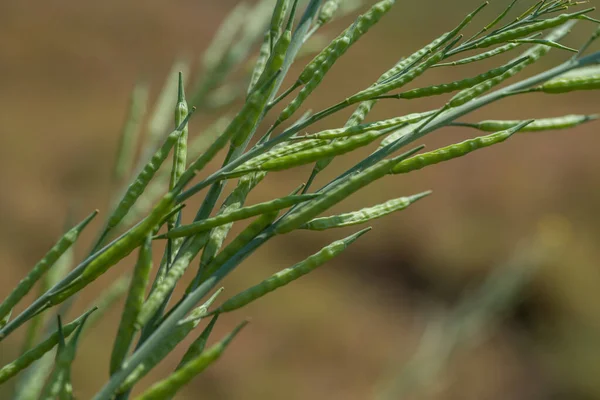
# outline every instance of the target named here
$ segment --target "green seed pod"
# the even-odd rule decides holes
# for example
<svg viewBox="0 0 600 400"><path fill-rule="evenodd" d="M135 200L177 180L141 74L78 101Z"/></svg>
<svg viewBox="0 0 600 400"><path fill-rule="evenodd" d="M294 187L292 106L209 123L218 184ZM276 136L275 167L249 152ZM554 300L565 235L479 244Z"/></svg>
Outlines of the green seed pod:
<svg viewBox="0 0 600 400"><path fill-rule="evenodd" d="M173 165L171 173L171 179L170 190L172 190L178 180L186 169L187 151L188 125L185 124L174 146ZM188 106L185 97L182 73L179 73L178 90L178 98L175 110L175 126L178 127L182 124L188 114Z"/></svg>
<svg viewBox="0 0 600 400"><path fill-rule="evenodd" d="M248 87L247 93L248 97L254 89L255 89L260 77L262 75L271 54L271 33L267 31L264 37L263 42L260 48L259 54L252 72L250 83Z"/></svg>
<svg viewBox="0 0 600 400"><path fill-rule="evenodd" d="M317 230L321 231L327 229L343 227L365 223L375 219L383 217L396 211L403 210L416 201L430 194L431 190L416 195L405 197L396 198L375 206L366 208L353 212L326 217L317 218L312 220L300 227L302 229Z"/></svg>
<svg viewBox="0 0 600 400"><path fill-rule="evenodd" d="M455 95L448 103L450 107L457 107L470 101L517 74L526 67L534 63L540 58L549 52L552 47L540 44L533 47L523 53L518 59L524 60L522 62L500 75L496 77L483 82L473 87L464 90ZM562 38L568 33L571 26L570 24L564 24L553 31L544 38L550 41L556 41Z"/></svg>
<svg viewBox="0 0 600 400"><path fill-rule="evenodd" d="M421 88L414 89L397 95L398 98L405 99L412 99L439 95L452 92L458 90L468 89L478 84L501 75L526 60L528 58L524 58L512 62L503 66L490 70L477 76L448 83Z"/></svg>
<svg viewBox="0 0 600 400"><path fill-rule="evenodd" d="M302 195L288 196L246 207L240 208L227 213L221 214L214 217L184 225L174 229L164 234L156 238L172 238L185 237L197 234L218 226L232 222L242 220L256 216L281 210L315 198L319 196L318 194L311 194L307 195Z"/></svg>
<svg viewBox="0 0 600 400"><path fill-rule="evenodd" d="M516 132L534 120L529 120L509 129L488 135L467 140L463 142L444 147L437 150L418 155L400 162L392 168L392 173L395 174L405 173L420 169L424 167L446 161L463 156L473 151L503 142Z"/></svg>
<svg viewBox="0 0 600 400"><path fill-rule="evenodd" d="M174 348L190 334L199 324L206 315L211 304L215 301L217 296L221 293L222 288L215 292L205 303L193 310L187 318L181 320L172 331L160 344L156 351L154 352L134 369L127 377L118 390L120 394L128 391L161 361L174 350Z"/></svg>
<svg viewBox="0 0 600 400"><path fill-rule="evenodd" d="M237 253L248 243L274 221L278 215L278 211L274 211L260 216L247 227L227 246L220 252L206 268L200 277L200 281L203 281L215 272L230 258Z"/></svg>
<svg viewBox="0 0 600 400"><path fill-rule="evenodd" d="M280 31L283 25L285 16L289 5L289 0L278 0L273 10L273 12L268 33L272 41L276 41L279 36Z"/></svg>
<svg viewBox="0 0 600 400"><path fill-rule="evenodd" d="M162 400L174 396L179 389L188 383L196 376L219 358L233 339L248 322L245 321L239 325L228 335L221 341L208 349L195 358L191 360L178 370L165 379L156 383L134 400Z"/></svg>
<svg viewBox="0 0 600 400"><path fill-rule="evenodd" d="M135 322L144 302L146 288L148 284L150 274L152 267L152 254L151 239L149 235L141 247L130 285L128 293L111 356L110 365L110 374L112 375L119 370L128 353L136 331L134 323Z"/></svg>
<svg viewBox="0 0 600 400"><path fill-rule="evenodd" d="M57 331L53 333L46 339L28 351L12 362L4 366L0 370L0 384L1 384L8 380L40 358L55 347L59 341L60 333ZM76 329L79 326L86 320L87 316L95 310L94 308L63 327L62 332L63 337L67 337L73 333Z"/></svg>
<svg viewBox="0 0 600 400"><path fill-rule="evenodd" d="M319 132L315 134L298 137L304 139L328 139L347 138L370 131L377 130L381 130L389 128L398 128L406 124L414 123L419 121L434 114L437 111L427 111L429 112L417 113L413 113L402 116L370 123L349 126L342 128L327 130Z"/></svg>
<svg viewBox="0 0 600 400"><path fill-rule="evenodd" d="M279 71L282 67L292 38L292 23L295 15L296 3L298 1L295 1L286 29L272 47L269 57L265 64L263 71L254 87L260 87ZM271 40L275 40L272 37Z"/></svg>
<svg viewBox="0 0 600 400"><path fill-rule="evenodd" d="M209 337L216 322L218 320L219 314L215 314L209 323L199 336L189 347L176 369L177 370L181 369L185 365L192 360L201 354L204 350Z"/></svg>
<svg viewBox="0 0 600 400"><path fill-rule="evenodd" d="M600 89L600 66L591 66L593 67L580 68L566 73L548 81L534 90L552 94L557 94L580 90L593 90Z"/></svg>
<svg viewBox="0 0 600 400"><path fill-rule="evenodd" d="M61 238L34 267L25 278L24 277L0 305L0 319L4 318L9 315L14 306L25 296L28 294L34 285L59 259L77 240L81 232L96 215L99 212L96 210L81 222L64 234Z"/></svg>
<svg viewBox="0 0 600 400"><path fill-rule="evenodd" d="M600 118L600 114L594 114L590 115L568 115L552 118L536 119L530 124L522 128L519 132L531 132L571 128L587 122ZM488 132L495 132L511 128L525 121L520 120L487 120L474 124L457 123L456 126L466 126L471 127Z"/></svg>
<svg viewBox="0 0 600 400"><path fill-rule="evenodd" d="M174 195L168 192L145 219L127 233L102 250L99 255L92 260L87 266L83 273L70 284L54 293L49 294L49 304L55 305L60 303L68 298L96 279L123 258L130 253L144 241L145 237L153 231L155 227L172 208L174 205Z"/></svg>
<svg viewBox="0 0 600 400"><path fill-rule="evenodd" d="M317 25L321 26L331 21L334 15L339 7L341 0L327 0L322 5L317 18Z"/></svg>
<svg viewBox="0 0 600 400"><path fill-rule="evenodd" d="M295 153L279 158L268 161L261 165L259 169L265 171L276 171L288 169L292 167L309 163L316 161L320 159L347 153L356 149L367 145L382 136L397 128L393 127L379 131L375 130L366 132L358 135L352 136L342 141L335 141L325 145L307 150Z"/></svg>
<svg viewBox="0 0 600 400"><path fill-rule="evenodd" d="M594 8L589 8L570 14L562 14L556 17L533 23L524 25L482 38L476 42L473 48L483 48L498 44L505 43L511 40L518 39L531 34L562 25L568 21L579 17L594 10Z"/></svg>
<svg viewBox="0 0 600 400"><path fill-rule="evenodd" d="M185 118L178 128L169 135L162 146L156 152L135 179L129 186L118 205L109 218L105 232L109 231L118 225L123 219L137 200L143 193L148 184L167 157L171 149L176 143L186 127L187 123L193 112L193 109Z"/></svg>
<svg viewBox="0 0 600 400"><path fill-rule="evenodd" d="M497 55L507 52L519 46L523 43L509 43L486 52L452 62L444 63L437 64L431 67L454 66L468 64L490 58Z"/></svg>
<svg viewBox="0 0 600 400"><path fill-rule="evenodd" d="M181 247L163 279L153 288L138 315L135 324L136 329L140 329L148 323L170 294L178 281L181 278L191 262L205 245L208 239L208 231L194 236Z"/></svg>
<svg viewBox="0 0 600 400"><path fill-rule="evenodd" d="M316 56L303 70L298 79L298 84L306 84L311 81L317 72L325 68L328 70L339 57L344 54L348 47L354 43L382 18L391 8L396 0L384 0L375 4L365 13L359 16L355 22L350 27L345 30ZM325 73L321 72L321 79Z"/></svg>
<svg viewBox="0 0 600 400"><path fill-rule="evenodd" d="M343 239L335 241L309 257L291 267L282 270L274 274L265 280L254 286L249 288L229 299L216 310L216 313L229 312L238 309L267 294L311 272L341 253L353 242L372 228L367 228Z"/></svg>
<svg viewBox="0 0 600 400"><path fill-rule="evenodd" d="M260 154L241 165L233 171L241 170L254 169L270 160L317 147L328 143L324 140L305 140L291 143L286 142L272 148L270 151Z"/></svg>
<svg viewBox="0 0 600 400"><path fill-rule="evenodd" d="M144 144L144 149L140 158L141 162L145 162L150 159L163 140L165 135L169 132L172 121L173 109L173 93L177 92L178 82L178 76L179 72L186 74L189 69L189 62L182 60L178 60L173 63L163 87L152 111L148 123L148 138Z"/></svg>
<svg viewBox="0 0 600 400"><path fill-rule="evenodd" d="M73 399L71 380L71 366L75 358L79 337L82 331L85 322L85 318L76 328L72 338L68 344L65 344L65 339L59 315L58 320L59 344L55 363L55 367L53 372L49 379L45 389L40 398L44 400L56 400L54 399L66 400Z"/></svg>

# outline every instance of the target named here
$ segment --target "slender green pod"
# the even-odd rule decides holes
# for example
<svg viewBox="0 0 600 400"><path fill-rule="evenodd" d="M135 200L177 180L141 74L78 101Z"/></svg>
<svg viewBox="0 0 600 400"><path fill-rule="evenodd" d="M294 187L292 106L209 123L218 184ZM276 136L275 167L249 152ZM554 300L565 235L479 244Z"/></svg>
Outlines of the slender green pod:
<svg viewBox="0 0 600 400"><path fill-rule="evenodd" d="M392 168L392 173L395 174L405 173L420 169L425 167L456 158L461 157L474 151L483 148L502 142L521 129L532 122L534 120L527 120L511 128L485 136L479 137L448 146L429 152L418 155L402 161Z"/></svg>
<svg viewBox="0 0 600 400"><path fill-rule="evenodd" d="M600 89L600 66L591 66L570 71L546 82L540 86L532 89L532 91L541 91L550 94L558 94L581 90L593 90Z"/></svg>
<svg viewBox="0 0 600 400"><path fill-rule="evenodd" d="M205 351L165 379L158 382L135 399L138 400L162 400L174 396L178 390L191 381L196 376L217 360L222 355L226 348L233 339L249 321L244 321L222 340Z"/></svg>
<svg viewBox="0 0 600 400"><path fill-rule="evenodd" d="M485 81L495 78L505 73L514 67L528 59L527 57L524 57L497 68L492 69L486 72L473 77L438 85L434 85L423 88L419 88L407 91L394 96L401 99L412 99L439 95L459 90L467 89Z"/></svg>
<svg viewBox="0 0 600 400"><path fill-rule="evenodd" d="M131 94L129 108L125 122L122 129L114 170L114 180L118 182L122 181L129 173L132 169L135 156L135 147L142 123L147 109L148 93L149 92L147 84L143 83L137 83L133 89Z"/></svg>
<svg viewBox="0 0 600 400"><path fill-rule="evenodd" d="M571 114L559 117L535 119L532 123L521 128L520 132L533 132L551 130L555 130L571 128L596 119L600 118L600 114L582 115ZM474 124L464 123L455 123L452 125L469 127L488 132L496 132L514 127L524 122L523 120L485 120Z"/></svg>
<svg viewBox="0 0 600 400"><path fill-rule="evenodd" d="M278 39L281 29L283 25L286 13L289 6L289 0L277 0L273 12L268 33L272 41L274 42Z"/></svg>
<svg viewBox="0 0 600 400"><path fill-rule="evenodd" d="M180 135L178 135L176 142L174 146L173 163L171 174L170 189L171 191L185 170L187 161L187 149L188 129L188 125L184 124ZM179 73L178 88L178 95L175 110L175 115L174 119L176 128L180 126L184 121L188 114L188 106L185 97L182 72Z"/></svg>
<svg viewBox="0 0 600 400"><path fill-rule="evenodd" d="M72 337L68 344L66 344L60 317L58 315L58 324L59 342L57 354L55 362L55 368L49 379L45 389L40 397L42 400L68 400L73 399L71 380L71 367L75 357L79 338L85 323L85 319L76 327Z"/></svg>
<svg viewBox="0 0 600 400"><path fill-rule="evenodd" d="M177 367L176 370L180 369L186 364L201 354L204 350L209 337L218 319L219 314L215 314L209 323L198 337L188 348Z"/></svg>
<svg viewBox="0 0 600 400"><path fill-rule="evenodd" d="M292 26L295 15L297 0L294 0L294 2L287 26L283 33L279 36L278 32L274 32L278 38L276 42L274 37L271 37L272 43L274 43L271 48L269 57L261 74L255 86L256 88L260 87L279 71L283 66L287 51L292 39ZM267 96L268 98L270 95L270 90ZM271 35L275 34L272 31Z"/></svg>
<svg viewBox="0 0 600 400"><path fill-rule="evenodd" d="M455 61L451 62L435 64L432 68L438 67L463 65L487 59L497 55L502 54L522 45L522 42L513 42L493 49L483 53L478 54Z"/></svg>
<svg viewBox="0 0 600 400"><path fill-rule="evenodd" d="M157 284L152 290L140 311L135 322L136 329L139 329L147 324L155 314L169 295L190 264L207 242L208 238L208 232L204 232L200 234L195 235L180 248L173 262L163 278Z"/></svg>
<svg viewBox="0 0 600 400"><path fill-rule="evenodd" d="M241 165L232 171L233 172L257 168L262 164L272 159L277 158L323 145L328 142L324 140L304 140L302 141L297 141L292 143L288 142L281 143L280 145L273 147L270 151L260 154Z"/></svg>
<svg viewBox="0 0 600 400"><path fill-rule="evenodd" d="M197 234L218 226L232 222L242 220L256 216L269 213L293 206L297 204L311 200L319 196L318 194L308 194L306 195L293 195L284 197L242 208L218 215L212 218L198 221L187 225L183 225L157 237L158 239L167 238L174 238L185 237Z"/></svg>
<svg viewBox="0 0 600 400"><path fill-rule="evenodd" d="M526 67L534 63L550 51L551 47L543 44L539 44L524 52L518 59L526 58L522 62L500 75L464 90L455 95L447 104L451 107L457 107L470 101L488 91L508 79L514 76ZM566 35L570 31L571 24L567 23L560 26L547 35L545 39L551 41L557 41Z"/></svg>
<svg viewBox="0 0 600 400"><path fill-rule="evenodd" d="M291 267L281 270L258 284L247 289L229 299L214 312L219 313L229 312L238 309L291 282L309 273L338 255L342 252L353 242L372 228L366 228L344 239L335 241L309 257Z"/></svg>
<svg viewBox="0 0 600 400"><path fill-rule="evenodd" d="M80 276L78 277L68 285L59 289L53 293L49 293L48 305L55 305L60 303L68 298L96 279L123 258L140 245L148 234L152 233L155 227L171 210L174 205L174 197L172 193L167 193L144 220L106 248L101 251L87 266Z"/></svg>
<svg viewBox="0 0 600 400"><path fill-rule="evenodd" d="M77 225L64 234L59 240L34 267L25 278L22 279L7 297L0 305L0 319L4 318L10 313L13 308L22 298L28 294L34 285L59 259L77 240L81 232L98 213L97 209Z"/></svg>
<svg viewBox="0 0 600 400"><path fill-rule="evenodd" d="M278 210L261 215L251 223L227 246L219 253L200 275L199 274L190 287L197 286L197 281L203 281L216 271L231 257L239 251L257 235L261 232L275 220L278 214Z"/></svg>
<svg viewBox="0 0 600 400"><path fill-rule="evenodd" d="M276 223L274 229L277 234L281 234L286 233L298 228L304 224L341 201L353 193L391 172L391 168L401 159L408 157L421 148L418 148L407 152L397 158L381 160L373 165L358 172L347 176L338 184L331 186L329 189L322 191L320 197L300 207L290 213Z"/></svg>
<svg viewBox="0 0 600 400"><path fill-rule="evenodd" d="M292 154L275 159L270 160L259 166L259 169L263 171L278 171L288 169L298 165L302 165L316 161L320 159L344 154L361 147L365 146L374 141L378 138L396 129L396 127L386 128L388 129L368 131L362 134L351 136L342 141L334 141L328 144Z"/></svg>
<svg viewBox="0 0 600 400"><path fill-rule="evenodd" d="M589 8L570 14L562 14L556 17L525 25L520 26L485 37L477 41L471 48L483 48L498 44L506 43L511 40L518 39L528 35L548 29L557 27L562 25L569 20L576 19L594 10L594 8Z"/></svg>
<svg viewBox="0 0 600 400"><path fill-rule="evenodd" d="M137 262L135 266L124 308L111 355L110 366L110 375L119 370L128 353L136 331L135 322L144 302L145 295L145 291L149 281L149 277L152 267L152 249L150 236L148 236L142 246L141 245Z"/></svg>
<svg viewBox="0 0 600 400"><path fill-rule="evenodd" d="M322 5L319 11L316 24L319 26L321 26L331 21L333 18L340 5L341 0L326 0Z"/></svg>
<svg viewBox="0 0 600 400"><path fill-rule="evenodd" d="M105 234L119 224L123 219L137 200L143 193L148 184L162 164L168 156L171 149L176 143L186 127L187 123L193 112L193 109L184 119L177 129L170 134L162 145L143 168L133 182L129 186L118 205L109 218L105 230Z"/></svg>
<svg viewBox="0 0 600 400"><path fill-rule="evenodd" d="M18 373L26 368L35 361L39 359L56 346L59 341L60 335L59 331L55 331L46 339L28 351L12 362L4 366L0 370L0 384L3 383L14 376ZM77 327L83 324L89 314L91 314L96 308L88 311L70 323L64 326L62 330L63 337L67 337L75 331Z"/></svg>
<svg viewBox="0 0 600 400"><path fill-rule="evenodd" d="M431 191L427 191L412 196L402 197L390 200L384 203L369 207L353 212L336 215L328 217L323 217L314 219L301 226L300 229L316 230L320 231L335 228L350 226L365 223L385 216L394 212L406 209L410 205L420 199L431 194Z"/></svg>
<svg viewBox="0 0 600 400"><path fill-rule="evenodd" d="M249 96L254 89L255 89L260 77L262 75L271 54L271 32L267 31L265 35L259 51L259 54L256 60L251 76L249 85L247 91L247 96Z"/></svg>
<svg viewBox="0 0 600 400"><path fill-rule="evenodd" d="M176 60L173 64L158 98L155 103L148 125L148 135L147 142L140 161L141 163L140 168L150 159L160 144L164 137L170 130L170 125L172 120L173 100L173 93L177 92L178 82L178 75L181 71L185 76L189 69L189 62L182 60Z"/></svg>
<svg viewBox="0 0 600 400"><path fill-rule="evenodd" d="M398 128L406 124L418 122L434 114L438 110L436 110L419 113L413 113L402 116L374 122L357 125L349 125L342 128L332 129L323 131L310 135L300 136L293 139L314 139L312 140L347 138L370 131L377 130L381 130L389 128ZM270 157L271 160L277 157Z"/></svg>

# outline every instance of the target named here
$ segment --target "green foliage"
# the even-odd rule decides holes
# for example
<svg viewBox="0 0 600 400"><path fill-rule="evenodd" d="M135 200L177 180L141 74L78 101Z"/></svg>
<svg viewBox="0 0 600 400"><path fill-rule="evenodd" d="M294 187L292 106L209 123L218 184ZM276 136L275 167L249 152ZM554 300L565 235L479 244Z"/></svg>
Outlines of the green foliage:
<svg viewBox="0 0 600 400"><path fill-rule="evenodd" d="M308 114L276 133L322 83L334 64L390 11L395 1L383 0L369 8L306 65L290 89L279 92L292 64L298 62L306 40L343 10L343 2L311 0L297 21L298 1L260 0L254 7L241 2L224 21L202 59L202 72L187 79L187 64L177 61L149 118L147 139L134 169L134 147L146 108L147 88L141 84L134 89L115 168L115 182L120 183L127 175L130 181L115 193L116 202L89 253L69 272L44 280L41 295L13 317L11 311L72 245L94 214L66 234L0 305L0 341L30 321L26 350L15 360L0 369L0 384L37 362L18 388L17 398L71 398L70 368L87 313L36 343L44 313L56 306L63 315L76 295L135 250L139 253L129 285L120 282L109 292L111 301L126 290L127 296L111 357L109 378L93 400L127 399L133 386L201 324L205 326L174 372L145 391L139 399L167 399L217 359L246 322L212 347L206 346L219 314L237 309L307 274L337 255L370 228L331 244L292 267L283 270L210 310L220 290L210 293L249 256L271 238L299 229L320 230L362 224L377 218L388 217L431 192L399 197L361 210L322 217L322 213L372 183L387 176L404 173L464 156L475 150L503 142L515 133L569 128L596 119L598 115L572 115L519 121L493 120L469 123L457 119L508 96L527 96L530 92L557 93L599 89L600 53L584 54L600 33L598 29L576 54L557 66L498 88L551 50L564 54L573 50L560 43L578 20L597 23L589 14L593 8L555 15L579 4L564 0L540 1L523 14L500 27L515 2L471 37L465 40L462 33L486 5L477 8L456 27L385 70L372 84L322 111ZM285 195L252 206L243 206L249 193L261 184L268 172L285 170L307 163L316 163L301 194ZM505 63L456 81L393 93L437 67L451 67L491 60L518 47L527 51ZM364 123L377 102L442 95L460 91L434 109ZM214 113L214 96L227 85L247 87L225 103L242 102L234 118L223 117L207 129L208 134L187 140L197 130L191 117L193 111ZM420 154L422 146L406 147L421 137L448 126L469 127L493 133ZM338 157L381 140L376 150L318 190L310 194L313 178ZM356 104L356 108L344 126L315 132L314 123ZM260 52L247 82L236 82L236 68L245 68L249 50L260 46ZM183 296L170 305L170 300L193 261L202 252L199 263ZM182 223L184 202L193 197L203 201L192 222ZM155 278L151 284L152 250L164 244L163 256ZM233 224L256 217L222 249ZM281 103L298 87L300 93L285 105L279 115L271 114L274 104ZM217 204L227 182L238 179L236 187L223 203ZM213 160L230 145L221 167L209 172ZM54 372L49 374L46 355L57 348ZM26 393L31 378L46 382L46 386ZM194 82L186 100L183 80ZM477 53L457 60L453 57L468 51ZM88 326L94 322L100 312L90 315ZM168 134L173 115L176 129ZM264 126L268 118L276 122L271 127ZM152 236L168 240L152 242ZM199 173L203 177L189 186ZM213 314L207 325L204 317ZM171 169L166 161L172 156Z"/></svg>

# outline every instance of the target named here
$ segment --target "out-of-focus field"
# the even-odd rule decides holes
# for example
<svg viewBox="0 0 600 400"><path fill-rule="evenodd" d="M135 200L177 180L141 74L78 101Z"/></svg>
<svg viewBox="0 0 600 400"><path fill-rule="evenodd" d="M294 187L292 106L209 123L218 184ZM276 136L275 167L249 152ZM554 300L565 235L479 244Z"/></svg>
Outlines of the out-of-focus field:
<svg viewBox="0 0 600 400"><path fill-rule="evenodd" d="M225 356L181 393L180 399L368 399L392 366L400 365L413 355L431 310L451 307L467 288L480 282L488 271L509 258L520 241L532 235L542 217L560 218L571 230L569 242L560 254L541 268L523 295L520 307L488 330L482 340L457 352L438 379L413 398L434 399L600 399L600 245L600 183L598 122L567 131L517 135L502 145L405 176L390 177L357 194L334 210L350 210L433 188L434 194L402 212L374 222L372 231L324 268L219 321L213 337L219 337L248 315L253 322L234 342ZM180 56L196 61L234 1L36 2L0 1L0 262L1 268L0 295L2 299L62 232L68 208L75 203L80 216L95 208L106 211L110 191L110 172L131 88L138 78L149 82L154 100L173 61ZM371 83L394 62L450 28L478 4L478 0L451 2L430 0L417 2L399 1L389 16L346 54L307 103L316 111ZM277 270L297 262L351 230L316 233L295 233L274 240L245 262L224 285L229 296ZM503 101L467 118L470 122L488 118L542 117L600 112L598 92L558 96L533 95ZM121 305L82 340L74 374L75 394L87 400L108 378L108 359ZM272 173L249 203L284 195L309 175L308 166L289 173ZM381 101L369 118L373 120L442 105L442 99L412 102ZM132 268L132 258L98 281L77 300L72 316L79 312L120 273ZM430 70L421 80L421 85L448 81L480 71L480 67ZM475 135L465 128L447 128L424 140L430 149ZM173 370L185 350L183 346L144 380L142 387ZM16 332L0 348L1 363L16 357L22 336ZM564 44L577 46L592 32L592 25L582 20ZM217 116L215 111L200 112L191 122L190 135L197 133ZM508 3L495 0L475 26L483 26ZM555 50L527 74L563 60L566 53ZM352 156L340 159L316 184L352 164ZM322 30L332 38L352 19L344 17ZM326 120L320 127L337 127L344 123L345 114ZM80 258L93 238L90 229L76 250ZM0 389L0 398L9 398L10 382ZM189 202L186 217L190 219L198 200Z"/></svg>

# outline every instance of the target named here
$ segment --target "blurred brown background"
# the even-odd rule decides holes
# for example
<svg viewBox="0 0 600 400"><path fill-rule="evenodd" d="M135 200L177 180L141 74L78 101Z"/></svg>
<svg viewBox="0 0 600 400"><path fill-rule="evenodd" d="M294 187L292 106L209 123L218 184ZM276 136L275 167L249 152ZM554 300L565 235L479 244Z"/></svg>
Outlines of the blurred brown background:
<svg viewBox="0 0 600 400"><path fill-rule="evenodd" d="M178 396L183 399L369 399L392 366L400 365L413 355L431 310L451 307L467 287L479 283L491 268L510 258L518 242L534 233L539 220L551 214L569 224L572 237L562 253L540 271L524 293L518 307L488 330L481 342L458 351L438 378L413 398L440 399L600 399L600 334L599 215L598 122L567 131L518 135L502 145L411 174L386 179L358 193L335 209L347 211L432 188L435 193L406 210L372 223L374 230L327 266L239 312L222 317L213 335L216 339L247 315L253 322L233 344L226 355ZM105 212L110 196L110 173L133 82L144 78L150 85L154 101L175 58L183 56L196 62L234 1L38 2L0 1L0 211L0 260L2 271L0 294L2 299L62 232L69 205L77 202L78 217L96 207ZM449 29L479 4L479 0L443 1L425 0L418 2L398 2L390 14L339 61L307 104L317 111L372 82L393 63ZM299 232L273 240L242 265L224 284L228 296L277 270L298 261L351 230L316 233ZM500 102L465 119L544 117L599 112L598 92L558 96L531 95ZM120 310L116 306L106 323L100 324L84 337L74 373L76 395L88 399L108 378L108 357ZM293 174L274 173L261 184L262 189L248 200L249 204L287 193L309 175L310 167L296 169ZM368 119L373 120L441 106L440 98L411 104L393 100L380 103ZM76 303L72 317L85 308L118 274L131 268L131 259L98 281ZM432 70L419 81L420 85L443 82L482 71L483 65L470 68ZM431 148L473 136L475 131L448 127L423 141ZM185 349L184 345L143 381L142 387L172 371ZM17 355L20 338L17 332L0 347L0 360L5 363ZM192 121L190 134L197 134L223 111L200 112ZM582 21L564 43L576 47L584 41L594 28ZM509 1L495 0L471 29L490 21ZM565 53L554 50L526 75L565 59ZM352 164L354 155L338 160L316 185ZM353 20L344 16L322 29L331 38ZM344 123L345 113L320 123L319 127L337 127ZM89 230L76 250L81 258L93 237ZM0 398L9 398L11 382L0 388ZM186 217L190 218L198 199L188 204ZM517 9L522 11L531 5L524 0Z"/></svg>

